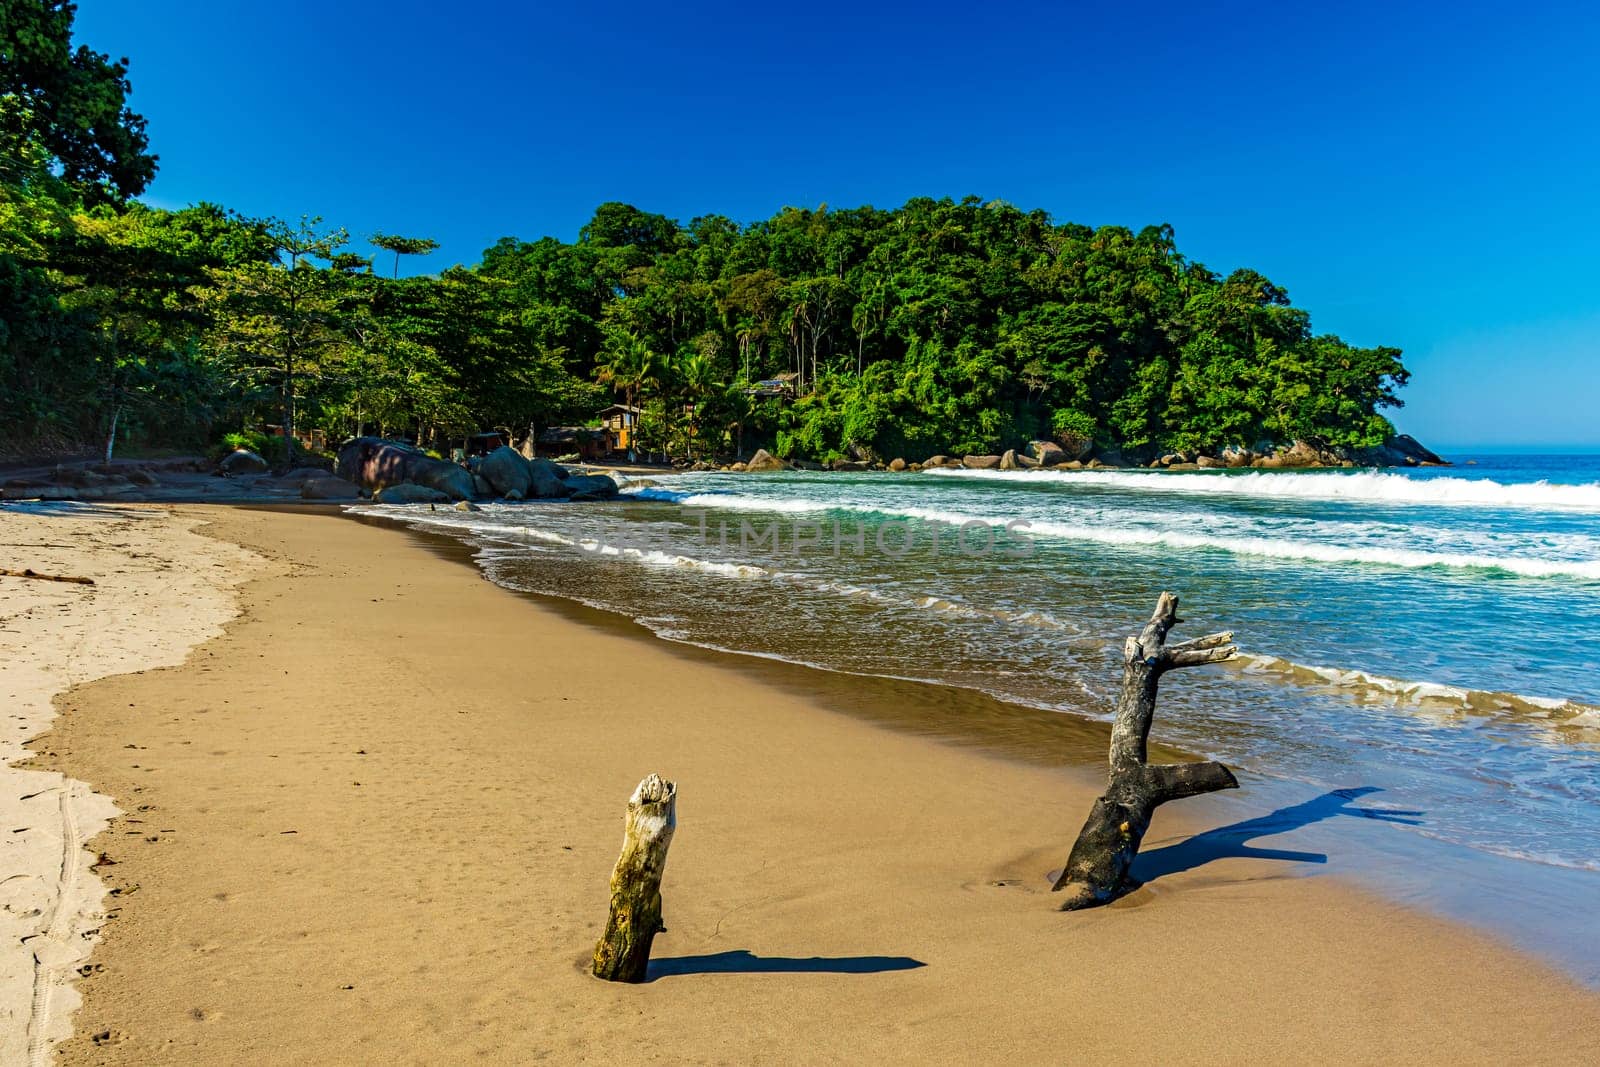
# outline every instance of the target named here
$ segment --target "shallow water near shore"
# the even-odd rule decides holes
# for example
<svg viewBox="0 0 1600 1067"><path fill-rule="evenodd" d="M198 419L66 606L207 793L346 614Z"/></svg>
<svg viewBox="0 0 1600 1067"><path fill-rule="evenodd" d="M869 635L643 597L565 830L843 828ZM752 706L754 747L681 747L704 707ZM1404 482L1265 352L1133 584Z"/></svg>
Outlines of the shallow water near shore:
<svg viewBox="0 0 1600 1067"><path fill-rule="evenodd" d="M489 504L479 513L374 507L356 509L463 539L488 577L509 588L559 597L629 617L673 641L824 668L842 677L933 681L1076 721L1104 719L1117 676L1121 638L1139 627L1163 587L1183 596L1183 637L1231 628L1243 653L1233 666L1175 675L1163 689L1156 734L1163 743L1227 760L1249 778L1250 813L1270 802L1280 814L1219 833L1188 850L1233 850L1294 829L1285 869L1353 869L1398 897L1504 931L1595 983L1600 926L1571 910L1600 886L1600 461L1595 457L1480 457L1478 465L1426 471L1182 474L1131 471L1050 473L683 475L632 489L614 505ZM952 700L939 730L970 730L1016 755L1036 734ZM1073 762L1096 746L1078 737ZM1193 862L1182 852L1153 863Z"/></svg>

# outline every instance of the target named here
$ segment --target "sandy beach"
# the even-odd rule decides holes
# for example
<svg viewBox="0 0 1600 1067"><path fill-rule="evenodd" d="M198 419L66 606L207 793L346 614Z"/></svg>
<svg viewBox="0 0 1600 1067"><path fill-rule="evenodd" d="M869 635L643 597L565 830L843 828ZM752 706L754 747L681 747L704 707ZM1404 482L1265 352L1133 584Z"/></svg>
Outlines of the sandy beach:
<svg viewBox="0 0 1600 1067"><path fill-rule="evenodd" d="M29 769L5 772L6 829L54 818L62 801L17 800L42 788L67 797L84 848L63 866L62 837L31 833L6 845L46 888L48 863L83 871L60 896L73 918L44 925L75 954L47 959L84 997L58 1054L65 1063L408 1062L1058 1062L1113 1057L1151 1061L1580 1062L1600 1056L1600 998L1549 967L1481 934L1393 904L1331 877L1292 877L1264 862L1224 858L1164 876L1108 909L1057 913L1047 887L1099 785L1099 769L1011 759L999 745L960 744L876 721L916 716L816 701L760 675L568 615L495 586L405 532L352 521L333 510L274 511L182 506L63 516L4 513L5 541L70 547L5 551L28 565L97 577L93 592L4 579L5 687L29 737L58 712ZM629 792L651 770L677 781L680 797L653 982L624 988L587 974ZM28 1062L11 1035L33 997L36 965L9 935L0 973L8 1018L3 1063ZM1160 813L1147 849L1224 822L1208 797ZM44 922L9 880L0 884L7 924ZM74 995L60 984L49 1035L63 1036ZM1092 749L1099 727L1071 726L1054 740Z"/></svg>

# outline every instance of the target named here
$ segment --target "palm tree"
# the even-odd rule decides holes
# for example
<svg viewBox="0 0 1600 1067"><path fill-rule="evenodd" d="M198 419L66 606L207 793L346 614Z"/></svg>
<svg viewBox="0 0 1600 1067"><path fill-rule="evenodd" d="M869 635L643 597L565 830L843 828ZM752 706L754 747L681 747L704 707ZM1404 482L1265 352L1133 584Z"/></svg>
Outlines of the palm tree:
<svg viewBox="0 0 1600 1067"><path fill-rule="evenodd" d="M634 458L634 441L638 428L639 399L646 384L657 379L659 372L659 361L644 342L635 335L622 333L611 347L609 360L598 368L597 376L600 382L622 391L625 405L631 410L624 417L623 423L626 427L632 419L631 431L628 435L628 450L630 461Z"/></svg>
<svg viewBox="0 0 1600 1067"><path fill-rule="evenodd" d="M689 403L689 433L691 441L698 440L698 417L701 406L705 399L721 388L721 383L716 380L715 368L710 358L701 352L692 352L682 358L677 365L678 376Z"/></svg>

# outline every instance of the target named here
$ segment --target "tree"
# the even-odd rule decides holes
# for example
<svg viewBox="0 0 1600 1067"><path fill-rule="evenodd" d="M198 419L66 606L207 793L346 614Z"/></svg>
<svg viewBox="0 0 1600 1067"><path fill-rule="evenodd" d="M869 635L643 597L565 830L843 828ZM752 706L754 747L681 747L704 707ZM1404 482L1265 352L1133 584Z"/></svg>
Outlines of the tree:
<svg viewBox="0 0 1600 1067"><path fill-rule="evenodd" d="M212 269L209 299L214 319L212 342L222 351L238 377L247 382L270 381L279 398L287 465L293 467L297 410L300 398L297 391L304 377L316 375L318 357L341 337L341 315L337 300L349 276L316 264L315 260L331 261L349 238L343 229L323 229L320 218L304 217L297 226L274 220L268 231L278 257L274 260Z"/></svg>
<svg viewBox="0 0 1600 1067"><path fill-rule="evenodd" d="M375 246L394 253L394 262L393 277L397 278L400 259L402 255L427 255L438 249L440 245L437 241L427 238L405 237L385 234L380 232L372 235L368 240Z"/></svg>
<svg viewBox="0 0 1600 1067"><path fill-rule="evenodd" d="M149 153L145 119L125 106L130 87L126 59L115 61L82 45L74 49L70 41L77 5L63 0L0 0L0 151L0 181L20 180L14 164L27 158L29 145L45 152L62 179L90 203L122 200L142 193L156 173L157 158Z"/></svg>
<svg viewBox="0 0 1600 1067"><path fill-rule="evenodd" d="M658 360L647 345L636 335L618 332L608 338L608 357L598 368L598 381L622 392L624 404L632 410L634 419L638 418L642 390L658 374ZM633 459L633 449L630 441L629 456Z"/></svg>

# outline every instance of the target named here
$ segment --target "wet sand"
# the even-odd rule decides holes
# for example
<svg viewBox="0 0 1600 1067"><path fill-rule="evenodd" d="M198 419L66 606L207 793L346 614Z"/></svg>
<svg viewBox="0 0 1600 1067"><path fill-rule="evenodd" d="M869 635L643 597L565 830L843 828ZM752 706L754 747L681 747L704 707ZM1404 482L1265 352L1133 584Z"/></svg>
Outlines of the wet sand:
<svg viewBox="0 0 1600 1067"><path fill-rule="evenodd" d="M91 784L130 813L90 845L113 861L98 873L118 894L88 975L66 1062L414 1062L656 1059L695 1062L1036 1062L1096 1058L1476 1062L1584 1060L1600 1055L1600 997L1488 937L1391 904L1332 878L1289 876L1283 864L1224 858L1167 873L1111 909L1056 913L1045 875L1060 863L1099 783L1090 759L1102 728L1011 719L991 707L993 745L950 744L970 694L841 678L823 683L729 665L583 621L480 580L415 537L326 514L185 508L217 536L273 559L278 573L242 587L242 615L182 665L91 682L66 695L43 761ZM679 782L679 824L664 883L666 932L656 940L657 979L638 988L601 984L587 975L628 792L650 770ZM1150 844L1232 820L1213 797L1162 810Z"/></svg>

